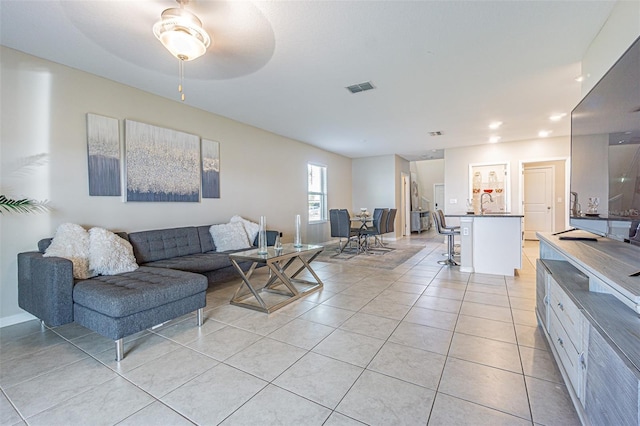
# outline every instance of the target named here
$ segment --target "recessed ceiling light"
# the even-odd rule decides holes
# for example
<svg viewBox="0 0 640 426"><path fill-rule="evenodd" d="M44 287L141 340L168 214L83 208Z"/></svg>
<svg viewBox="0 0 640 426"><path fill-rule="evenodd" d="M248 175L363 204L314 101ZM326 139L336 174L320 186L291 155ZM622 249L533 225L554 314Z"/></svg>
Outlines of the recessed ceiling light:
<svg viewBox="0 0 640 426"><path fill-rule="evenodd" d="M577 82L583 82L585 78L583 75L581 75L575 78L576 83Z"/></svg>
<svg viewBox="0 0 640 426"><path fill-rule="evenodd" d="M493 130L497 129L504 123L500 121L496 121L491 123L490 122L489 128Z"/></svg>
<svg viewBox="0 0 640 426"><path fill-rule="evenodd" d="M491 143L495 143L500 142L498 141L502 138L499 136L492 136L489 138L489 142Z"/></svg>
<svg viewBox="0 0 640 426"><path fill-rule="evenodd" d="M548 137L552 131L544 130L540 130L538 134L539 137Z"/></svg>
<svg viewBox="0 0 640 426"><path fill-rule="evenodd" d="M564 113L558 113L560 114L555 114L550 116L549 119L552 121L558 121L560 120L568 114Z"/></svg>

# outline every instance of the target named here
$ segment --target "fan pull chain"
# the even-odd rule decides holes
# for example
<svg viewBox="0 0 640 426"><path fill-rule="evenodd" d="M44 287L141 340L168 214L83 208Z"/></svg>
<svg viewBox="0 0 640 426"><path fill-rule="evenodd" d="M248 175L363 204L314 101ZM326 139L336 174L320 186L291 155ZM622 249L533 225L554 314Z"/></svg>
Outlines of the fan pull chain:
<svg viewBox="0 0 640 426"><path fill-rule="evenodd" d="M183 91L184 75L184 61L183 59L179 57L179 80L178 91L181 95L181 101L185 102L184 101L185 99L185 95Z"/></svg>

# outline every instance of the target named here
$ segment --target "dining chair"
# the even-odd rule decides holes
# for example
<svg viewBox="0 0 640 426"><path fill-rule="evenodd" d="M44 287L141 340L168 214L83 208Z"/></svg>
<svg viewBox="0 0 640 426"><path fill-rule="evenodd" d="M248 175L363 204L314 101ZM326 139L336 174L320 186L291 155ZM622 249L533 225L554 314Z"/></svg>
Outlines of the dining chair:
<svg viewBox="0 0 640 426"><path fill-rule="evenodd" d="M363 239L362 244L364 251L368 251L371 248L381 247L378 245L380 241L378 237L382 235L383 223L385 223L387 218L388 213L388 209L379 208L375 208L372 217L372 226L367 228L362 229L360 234ZM373 247L370 247L369 238L374 236L375 240Z"/></svg>
<svg viewBox="0 0 640 426"><path fill-rule="evenodd" d="M349 243L354 242L359 238L359 229L351 229L351 223L349 213L347 209L330 209L329 213L330 215L330 223L331 237L339 237L339 253L342 253ZM342 242L342 238L347 238L343 246Z"/></svg>
<svg viewBox="0 0 640 426"><path fill-rule="evenodd" d="M379 234L375 236L376 247L386 248L383 242L382 237L383 239L383 234L387 233L388 225L387 226L388 219L390 212L388 208L384 208L382 211L382 215L380 221Z"/></svg>
<svg viewBox="0 0 640 426"><path fill-rule="evenodd" d="M439 234L447 236L448 249L447 252L447 259L445 260L438 261L438 264L452 266L456 266L460 265L454 260L454 239L455 235L460 235L460 230L451 228L444 228L441 219L441 210L437 210L432 213L433 218L436 225L436 229Z"/></svg>
<svg viewBox="0 0 640 426"><path fill-rule="evenodd" d="M393 208L388 210L389 211L387 219L385 225L386 226L383 233L384 234L395 232L394 224L395 222L395 218L397 213L397 209ZM381 242L384 247L384 243L382 239L382 234L381 237Z"/></svg>

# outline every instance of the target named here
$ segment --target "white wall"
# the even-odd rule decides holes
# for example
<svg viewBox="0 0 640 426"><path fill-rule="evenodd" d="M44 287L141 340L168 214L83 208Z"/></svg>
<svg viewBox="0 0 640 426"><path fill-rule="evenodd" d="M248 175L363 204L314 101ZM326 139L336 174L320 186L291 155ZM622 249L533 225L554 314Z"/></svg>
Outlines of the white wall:
<svg viewBox="0 0 640 426"><path fill-rule="evenodd" d="M401 202L402 194L402 173L410 174L410 165L408 161L396 155L381 156L352 159L352 177L353 183L352 192L353 196L352 211L354 212L366 207L370 211L377 207L398 208L395 224L395 233L396 237L402 236ZM329 206L333 208L344 208L337 205Z"/></svg>
<svg viewBox="0 0 640 426"><path fill-rule="evenodd" d="M465 201L469 196L469 164L484 163L509 163L509 172L510 178L509 185L510 213L521 214L521 206L517 204L520 197L520 181L521 177L519 173L520 162L535 162L568 158L570 154L570 137L556 137L558 138L537 139L528 141L488 144L463 148L445 149L445 197L444 210L446 214L465 214ZM456 199L458 204L451 204L450 199Z"/></svg>
<svg viewBox="0 0 640 426"><path fill-rule="evenodd" d="M421 199L421 205L424 209L428 208L434 210L434 189L433 185L439 183L444 183L444 173L445 159L435 159L433 160L426 160L411 162L411 172L416 172L420 198L425 197L430 201L429 206L425 206Z"/></svg>
<svg viewBox="0 0 640 426"><path fill-rule="evenodd" d="M586 95L640 35L640 1L625 1L618 1L604 25L585 53L582 59L582 69L581 73L584 77L581 88L582 96Z"/></svg>
<svg viewBox="0 0 640 426"><path fill-rule="evenodd" d="M392 208L397 206L396 201L396 183L394 155L371 157L352 159L353 202L351 206L352 211L356 212L363 208L367 208L370 212L377 207L385 207ZM335 205L331 208L346 208Z"/></svg>
<svg viewBox="0 0 640 426"><path fill-rule="evenodd" d="M307 161L327 165L329 205L353 206L351 195L351 159L344 157L167 99L6 48L0 46L1 64L1 188L0 193L50 200L51 213L35 215L0 214L0 326L24 319L26 315L17 305L17 253L35 250L38 239L52 236L59 223L72 222L88 227L98 226L113 230L131 231L226 222L235 213L254 220L266 214L269 228L284 231L284 241L292 239L295 214L302 214L306 219ZM221 170L221 199L203 199L200 203L124 203L120 197L89 197L88 192L86 135L86 116L88 112L121 119L129 119L182 131L220 142ZM330 240L328 222L303 229L303 238L310 243ZM14 170L25 158L42 153L48 155L46 164L35 167L26 174L12 174Z"/></svg>

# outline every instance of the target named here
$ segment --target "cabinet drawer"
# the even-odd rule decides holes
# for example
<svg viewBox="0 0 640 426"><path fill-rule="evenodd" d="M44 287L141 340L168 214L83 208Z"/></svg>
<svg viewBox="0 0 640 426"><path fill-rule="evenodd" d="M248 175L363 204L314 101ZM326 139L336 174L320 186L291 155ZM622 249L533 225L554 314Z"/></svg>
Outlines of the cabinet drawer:
<svg viewBox="0 0 640 426"><path fill-rule="evenodd" d="M580 380L581 376L580 353L578 352L566 333L554 311L552 310L549 316L549 333L552 343L558 354L563 367L568 376L576 395L581 395L581 385Z"/></svg>
<svg viewBox="0 0 640 426"><path fill-rule="evenodd" d="M582 315L580 311L572 301L553 279L554 278L550 278L550 286L549 290L550 294L549 307L556 315L560 323L564 328L567 335L578 352L582 352L583 348L581 334L582 336Z"/></svg>

